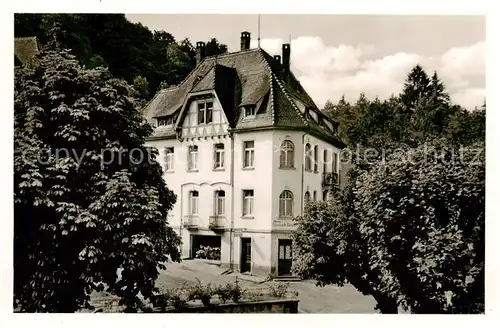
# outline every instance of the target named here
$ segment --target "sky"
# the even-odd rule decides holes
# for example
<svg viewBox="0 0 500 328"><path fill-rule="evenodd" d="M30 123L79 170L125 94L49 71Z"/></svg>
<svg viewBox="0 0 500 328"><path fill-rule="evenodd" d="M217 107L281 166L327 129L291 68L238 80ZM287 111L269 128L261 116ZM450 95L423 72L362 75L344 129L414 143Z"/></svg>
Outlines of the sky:
<svg viewBox="0 0 500 328"><path fill-rule="evenodd" d="M261 47L272 55L281 53L281 44L291 42L291 69L320 108L329 99L336 102L344 95L346 100L355 101L363 91L368 98L378 97L384 99L401 91L407 74L414 65L421 64L429 75L436 71L444 83L453 101L469 109L482 104L485 98L485 47L486 33L484 16L448 16L372 15L261 15L260 20ZM191 14L187 15L159 14L126 14L131 22L139 22L153 30L164 30L170 33L178 40L189 38L193 43L214 37L228 46L228 52L238 51L240 46L240 33L248 30L251 34L251 48L257 47L258 29L258 15L211 15Z"/></svg>

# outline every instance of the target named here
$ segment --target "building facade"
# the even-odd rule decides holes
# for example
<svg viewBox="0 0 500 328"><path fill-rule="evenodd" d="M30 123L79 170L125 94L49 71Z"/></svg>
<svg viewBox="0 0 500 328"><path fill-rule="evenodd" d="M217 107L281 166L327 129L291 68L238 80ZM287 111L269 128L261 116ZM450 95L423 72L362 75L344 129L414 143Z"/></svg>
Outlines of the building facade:
<svg viewBox="0 0 500 328"><path fill-rule="evenodd" d="M157 148L160 154L159 162L163 165L166 184L177 196L177 201L169 216L169 223L181 236L183 258L193 258L201 246L220 246L220 264L237 271L259 274L289 275L292 261L291 232L296 228L293 218L303 213L305 204L309 201L326 199L330 190L338 185L340 150L345 146L337 135L337 123L323 115L290 71L290 45L284 43L282 56L271 56L262 49L250 49L250 34L244 31L241 35L241 51L212 57L204 57L204 43L197 42L197 66L180 85L159 91L145 109L145 117L156 128L148 141L148 145Z"/></svg>

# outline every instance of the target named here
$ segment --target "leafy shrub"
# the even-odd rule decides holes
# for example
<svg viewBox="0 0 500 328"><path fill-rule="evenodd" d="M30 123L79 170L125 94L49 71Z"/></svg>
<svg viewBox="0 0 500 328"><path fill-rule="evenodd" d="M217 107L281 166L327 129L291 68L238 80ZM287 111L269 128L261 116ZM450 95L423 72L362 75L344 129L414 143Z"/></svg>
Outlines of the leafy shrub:
<svg viewBox="0 0 500 328"><path fill-rule="evenodd" d="M218 247L204 246L200 246L200 249L196 251L196 253L195 257L201 259L220 260L220 248Z"/></svg>
<svg viewBox="0 0 500 328"><path fill-rule="evenodd" d="M210 282L208 285L204 286L198 278L196 278L197 282L197 283L190 288L189 293L189 300L201 300L204 305L206 306L210 305L210 301L215 292L212 288Z"/></svg>
<svg viewBox="0 0 500 328"><path fill-rule="evenodd" d="M217 295L221 303L225 303L229 300L231 299L231 292L233 288L231 283L228 283L224 286L220 285L216 288L215 292Z"/></svg>
<svg viewBox="0 0 500 328"><path fill-rule="evenodd" d="M235 283L232 287L230 294L233 301L233 302L237 302L241 299L243 295L243 291L240 286L239 287L237 276L235 282Z"/></svg>
<svg viewBox="0 0 500 328"><path fill-rule="evenodd" d="M178 288L171 293L170 298L170 304L176 309L181 309L186 307L187 303L189 300L189 295L185 288Z"/></svg>
<svg viewBox="0 0 500 328"><path fill-rule="evenodd" d="M224 286L220 285L216 288L215 293L218 297L221 302L222 303L226 303L230 298L233 302L237 302L240 301L246 292L246 290L243 290L238 283L238 281L236 277L235 283L228 283Z"/></svg>
<svg viewBox="0 0 500 328"><path fill-rule="evenodd" d="M272 297L283 298L287 294L289 286L289 283L279 283L274 286L273 284L269 285L269 288L270 294Z"/></svg>

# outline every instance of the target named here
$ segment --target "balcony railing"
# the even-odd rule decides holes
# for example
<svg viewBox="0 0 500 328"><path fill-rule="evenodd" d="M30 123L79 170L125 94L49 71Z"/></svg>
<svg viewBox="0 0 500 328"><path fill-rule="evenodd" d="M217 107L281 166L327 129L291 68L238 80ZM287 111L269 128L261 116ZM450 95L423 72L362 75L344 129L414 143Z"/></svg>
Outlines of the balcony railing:
<svg viewBox="0 0 500 328"><path fill-rule="evenodd" d="M222 216L210 216L209 219L209 229L213 230L218 232L223 231L226 229L226 218Z"/></svg>
<svg viewBox="0 0 500 328"><path fill-rule="evenodd" d="M198 228L198 217L193 215L185 215L183 218L183 227L189 230L197 230Z"/></svg>
<svg viewBox="0 0 500 328"><path fill-rule="evenodd" d="M336 173L323 173L322 180L322 186L325 187L329 187L338 186L338 174Z"/></svg>

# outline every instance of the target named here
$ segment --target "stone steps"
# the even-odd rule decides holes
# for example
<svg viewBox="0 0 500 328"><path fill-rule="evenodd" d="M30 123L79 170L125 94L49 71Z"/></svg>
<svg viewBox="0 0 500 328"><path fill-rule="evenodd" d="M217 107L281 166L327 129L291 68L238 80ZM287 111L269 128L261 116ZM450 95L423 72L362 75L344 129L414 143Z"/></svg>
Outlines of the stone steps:
<svg viewBox="0 0 500 328"><path fill-rule="evenodd" d="M303 280L296 276L280 276L275 278L274 277L273 281L278 282L299 282Z"/></svg>

